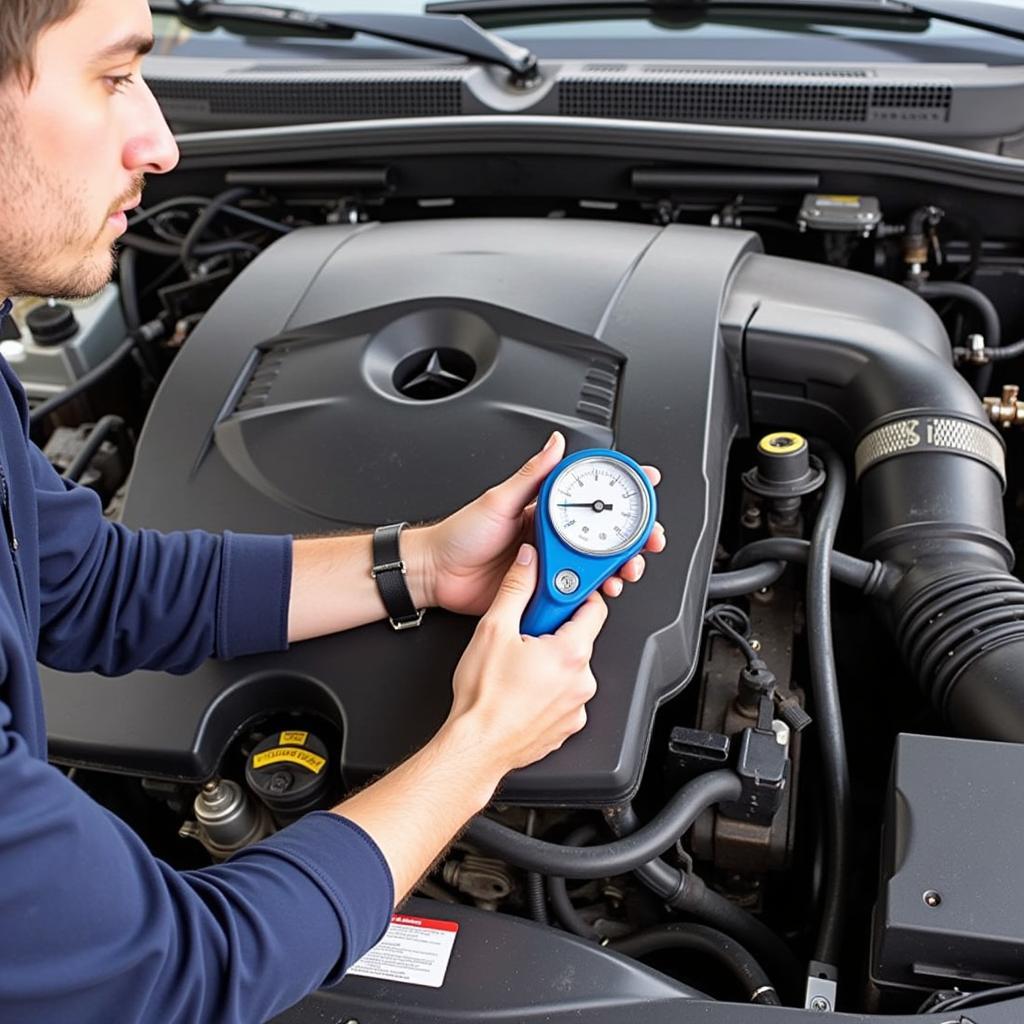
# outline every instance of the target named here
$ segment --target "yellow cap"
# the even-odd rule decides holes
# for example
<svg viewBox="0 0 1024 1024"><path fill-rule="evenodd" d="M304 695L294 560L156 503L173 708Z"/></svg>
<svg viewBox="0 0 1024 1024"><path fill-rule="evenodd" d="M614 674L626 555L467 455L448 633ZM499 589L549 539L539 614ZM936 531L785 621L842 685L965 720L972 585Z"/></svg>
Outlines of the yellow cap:
<svg viewBox="0 0 1024 1024"><path fill-rule="evenodd" d="M758 444L758 450L768 455L789 455L805 447L807 443L804 437L794 432L781 431L771 433L762 437Z"/></svg>

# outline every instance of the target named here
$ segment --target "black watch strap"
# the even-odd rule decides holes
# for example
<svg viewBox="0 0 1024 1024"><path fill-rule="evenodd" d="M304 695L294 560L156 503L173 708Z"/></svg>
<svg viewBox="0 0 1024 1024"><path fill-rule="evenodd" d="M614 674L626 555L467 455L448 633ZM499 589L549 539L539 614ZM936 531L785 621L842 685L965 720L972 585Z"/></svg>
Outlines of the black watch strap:
<svg viewBox="0 0 1024 1024"><path fill-rule="evenodd" d="M401 558L399 541L400 533L408 524L403 522L376 528L373 535L373 566L371 572L389 617L390 624L396 631L420 626L424 613L424 609L416 609L406 582L406 566Z"/></svg>

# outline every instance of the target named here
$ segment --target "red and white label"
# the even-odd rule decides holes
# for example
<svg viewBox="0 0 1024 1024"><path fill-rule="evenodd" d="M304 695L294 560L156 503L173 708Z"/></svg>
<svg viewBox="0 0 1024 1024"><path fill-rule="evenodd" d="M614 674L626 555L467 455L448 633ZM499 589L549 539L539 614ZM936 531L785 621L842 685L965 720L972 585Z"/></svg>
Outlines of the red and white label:
<svg viewBox="0 0 1024 1024"><path fill-rule="evenodd" d="M457 922L423 918L395 913L383 938L348 970L347 974L437 988L442 987L459 927Z"/></svg>

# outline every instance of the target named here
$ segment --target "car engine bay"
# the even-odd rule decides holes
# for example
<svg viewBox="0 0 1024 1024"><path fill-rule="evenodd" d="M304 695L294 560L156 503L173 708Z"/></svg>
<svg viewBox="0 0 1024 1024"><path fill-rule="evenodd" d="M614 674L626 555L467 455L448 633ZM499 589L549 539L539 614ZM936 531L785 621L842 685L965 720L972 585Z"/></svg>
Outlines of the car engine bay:
<svg viewBox="0 0 1024 1024"><path fill-rule="evenodd" d="M573 450L609 446L662 469L658 506L670 545L613 607L592 662L599 685L585 730L542 762L513 774L420 886L402 913L460 923L446 981L437 989L354 976L300 1004L280 1021L521 1019L786 1021L839 1010L853 1019L1019 1020L1024 978L1024 908L1017 881L1024 725L1024 584L1013 574L1024 496L1017 383L1024 349L1024 188L1012 160L916 142L745 129L465 118L244 130L183 136L181 168L152 182L122 241L118 282L88 302L19 300L1 348L30 395L32 435L62 474L100 492L110 516L133 528L314 534L441 519L514 470L557 427ZM451 675L476 622L432 609L420 629L396 634L380 623L264 655L206 664L185 676L77 677L40 666L52 759L178 868L208 865L367 782L422 746L448 713Z"/></svg>

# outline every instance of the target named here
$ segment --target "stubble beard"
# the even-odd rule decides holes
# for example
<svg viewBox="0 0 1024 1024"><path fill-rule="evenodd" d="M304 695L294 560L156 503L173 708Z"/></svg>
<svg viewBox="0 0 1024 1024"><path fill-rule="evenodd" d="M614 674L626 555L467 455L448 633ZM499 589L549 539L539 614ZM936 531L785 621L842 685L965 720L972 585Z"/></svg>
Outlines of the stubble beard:
<svg viewBox="0 0 1024 1024"><path fill-rule="evenodd" d="M83 198L70 181L62 180L55 171L44 167L26 150L9 147L0 158L0 205L5 223L0 243L0 300L6 295L29 295L75 299L93 296L111 280L116 262L114 244L104 245L101 237L108 229L105 223L98 232L89 224ZM18 139L17 129L9 112L0 108L0 134L7 139Z"/></svg>

